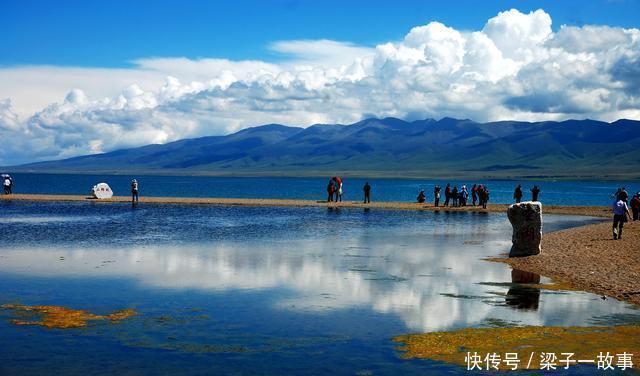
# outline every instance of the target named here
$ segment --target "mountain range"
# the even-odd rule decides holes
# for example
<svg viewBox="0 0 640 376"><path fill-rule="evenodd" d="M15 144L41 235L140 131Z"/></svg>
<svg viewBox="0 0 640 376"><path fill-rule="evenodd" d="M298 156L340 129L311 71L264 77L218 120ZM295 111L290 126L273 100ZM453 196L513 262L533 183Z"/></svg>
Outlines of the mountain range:
<svg viewBox="0 0 640 376"><path fill-rule="evenodd" d="M577 120L534 122L505 121L485 123L450 118L421 120L409 122L395 118L371 118L349 125L319 124L304 128L270 124L245 129L231 135L202 137L53 161L40 162L11 167L11 171L33 172L198 174L219 175L321 176L337 174L357 176L455 177L460 176L493 177L640 178L640 121L622 119L611 123L591 120Z"/></svg>

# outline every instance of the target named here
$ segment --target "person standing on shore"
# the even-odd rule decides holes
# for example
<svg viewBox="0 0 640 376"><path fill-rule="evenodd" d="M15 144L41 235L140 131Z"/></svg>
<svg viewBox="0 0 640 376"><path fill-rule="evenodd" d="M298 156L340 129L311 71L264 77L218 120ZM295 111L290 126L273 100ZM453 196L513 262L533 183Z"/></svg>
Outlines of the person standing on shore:
<svg viewBox="0 0 640 376"><path fill-rule="evenodd" d="M11 194L11 181L9 177L5 177L3 180L4 194L7 195Z"/></svg>
<svg viewBox="0 0 640 376"><path fill-rule="evenodd" d="M139 202L138 191L138 183L136 179L133 179L131 183L132 202L133 203L137 203Z"/></svg>
<svg viewBox="0 0 640 376"><path fill-rule="evenodd" d="M640 192L637 192L634 196L631 201L631 208L633 216L633 221L636 221L640 219Z"/></svg>
<svg viewBox="0 0 640 376"><path fill-rule="evenodd" d="M532 199L532 201L539 201L539 197L540 189L537 185L534 185L532 189L531 187Z"/></svg>
<svg viewBox="0 0 640 376"><path fill-rule="evenodd" d="M451 196L451 190L450 183L447 183L444 194L445 194L445 201L443 206L447 207L449 204L449 203Z"/></svg>
<svg viewBox="0 0 640 376"><path fill-rule="evenodd" d="M625 187L621 187L618 191L616 195L616 199L619 200L621 200L627 202L628 200L629 195L628 194Z"/></svg>
<svg viewBox="0 0 640 376"><path fill-rule="evenodd" d="M371 187L368 182L366 182L363 188L364 194L364 203L370 203L370 195Z"/></svg>
<svg viewBox="0 0 640 376"><path fill-rule="evenodd" d="M478 196L478 188L476 184L475 183L472 187L471 191L472 195L472 205L475 206L476 206L476 204Z"/></svg>
<svg viewBox="0 0 640 376"><path fill-rule="evenodd" d="M463 185L459 193L459 206L463 207L467 205L466 204L468 197L468 192L466 186L467 185Z"/></svg>
<svg viewBox="0 0 640 376"><path fill-rule="evenodd" d="M622 234L624 223L627 219L627 215L631 220L631 215L628 207L625 201L621 199L617 199L613 204L612 208L614 213L613 222L613 240L622 239Z"/></svg>
<svg viewBox="0 0 640 376"><path fill-rule="evenodd" d="M452 205L453 207L457 207L458 206L458 202L459 194L457 186L454 186L454 187L451 191L450 195L452 200Z"/></svg>
<svg viewBox="0 0 640 376"><path fill-rule="evenodd" d="M327 188L328 197L327 202L331 202L333 201L334 189L335 187L333 179L330 179Z"/></svg>
<svg viewBox="0 0 640 376"><path fill-rule="evenodd" d="M338 180L338 188L336 194L336 201L342 202L343 188L343 184L341 179L339 177Z"/></svg>
<svg viewBox="0 0 640 376"><path fill-rule="evenodd" d="M437 207L439 206L440 197L441 191L441 187L438 185L437 184L434 188L434 206Z"/></svg>
<svg viewBox="0 0 640 376"><path fill-rule="evenodd" d="M513 197L514 197L516 203L520 203L523 196L521 185L519 184L515 189Z"/></svg>

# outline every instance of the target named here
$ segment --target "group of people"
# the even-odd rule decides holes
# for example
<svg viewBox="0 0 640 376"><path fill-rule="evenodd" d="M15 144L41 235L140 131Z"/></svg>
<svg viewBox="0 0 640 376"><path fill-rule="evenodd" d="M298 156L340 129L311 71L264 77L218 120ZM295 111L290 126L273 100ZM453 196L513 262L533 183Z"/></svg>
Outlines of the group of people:
<svg viewBox="0 0 640 376"><path fill-rule="evenodd" d="M624 225L628 218L630 220L636 221L640 220L640 191L633 196L629 205L628 203L629 195L625 188L620 186L614 195L615 198L612 207L614 216L613 219L613 238L614 240L622 238L622 233ZM629 210L629 206L631 206L631 211Z"/></svg>
<svg viewBox="0 0 640 376"><path fill-rule="evenodd" d="M327 191L328 195L327 202L342 202L343 190L343 180L339 176L335 176L331 177L327 186ZM367 181L363 187L364 197L364 203L370 203L371 186Z"/></svg>
<svg viewBox="0 0 640 376"><path fill-rule="evenodd" d="M522 199L523 195L522 187L520 184L515 187L513 198L514 198L516 203L520 203ZM531 201L539 201L539 195L541 191L539 187L535 185L530 189L532 197Z"/></svg>
<svg viewBox="0 0 640 376"><path fill-rule="evenodd" d="M13 194L13 179L10 175L6 174L2 174L1 179L2 177L4 192L5 195Z"/></svg>
<svg viewBox="0 0 640 376"><path fill-rule="evenodd" d="M451 204L452 207L462 207L467 206L469 196L471 195L471 204L475 207L477 203L485 209L489 200L489 191L486 185L482 184L474 184L471 189L471 194L469 192L466 185L462 185L459 190L456 185L452 188L450 182L446 186L444 191L445 199L443 206L447 207ZM441 193L441 187L437 184L434 188L434 206L438 207L440 203ZM421 191L421 193L418 197L418 202L424 202L424 191ZM421 196L423 200L421 201Z"/></svg>
<svg viewBox="0 0 640 376"><path fill-rule="evenodd" d="M327 188L328 197L327 202L342 202L343 188L343 183L341 178L337 176L333 176L329 181Z"/></svg>

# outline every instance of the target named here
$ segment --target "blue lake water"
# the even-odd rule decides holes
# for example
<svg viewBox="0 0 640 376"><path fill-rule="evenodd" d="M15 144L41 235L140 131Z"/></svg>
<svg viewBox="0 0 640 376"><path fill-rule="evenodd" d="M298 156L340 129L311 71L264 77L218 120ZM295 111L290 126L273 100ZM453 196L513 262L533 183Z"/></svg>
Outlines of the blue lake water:
<svg viewBox="0 0 640 376"><path fill-rule="evenodd" d="M327 198L326 189L328 178L209 177L201 176L152 176L53 174L12 174L15 181L14 193L51 194L89 194L91 187L99 182L107 182L117 195L130 195L130 180L135 177L140 182L140 194L150 196L215 197L297 199L320 200ZM490 190L490 203L508 203L513 201L513 190L517 184L522 184L525 200L531 197L529 189L536 183L541 189L540 201L547 204L568 205L610 205L613 193L623 185L630 193L640 191L640 182L584 181L517 181L495 180L483 181L388 179L371 179L349 178L344 180L344 200L351 201L362 200L362 187L367 180L372 186L372 201L414 201L420 190L425 189L428 201L433 201L433 187L437 184L444 188L447 183L460 187L465 183L469 189L475 183L486 184Z"/></svg>
<svg viewBox="0 0 640 376"><path fill-rule="evenodd" d="M125 204L0 202L0 303L64 306L104 314L122 308L134 308L141 314L117 324L94 321L86 328L64 330L12 325L13 311L0 310L0 374L103 374L385 374L468 373L464 368L426 360L403 360L391 338L399 334L502 325L605 325L640 320L640 311L628 304L582 292L559 292L517 288L509 266L480 260L509 251L511 227L503 215L483 213L445 213L350 209L142 205L134 207ZM544 230L550 231L596 221L588 218L546 215ZM571 371L589 374L593 369L581 367Z"/></svg>

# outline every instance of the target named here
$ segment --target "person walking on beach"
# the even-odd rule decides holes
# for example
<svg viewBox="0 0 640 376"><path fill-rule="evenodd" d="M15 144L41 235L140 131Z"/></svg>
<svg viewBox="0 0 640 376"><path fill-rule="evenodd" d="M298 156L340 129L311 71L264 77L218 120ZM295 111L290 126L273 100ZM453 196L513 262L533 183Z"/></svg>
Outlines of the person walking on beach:
<svg viewBox="0 0 640 376"><path fill-rule="evenodd" d="M5 177L3 180L4 194L7 195L11 194L11 181L9 177Z"/></svg>
<svg viewBox="0 0 640 376"><path fill-rule="evenodd" d="M335 187L333 179L330 179L327 188L328 197L327 202L331 202L333 201L334 191Z"/></svg>
<svg viewBox="0 0 640 376"><path fill-rule="evenodd" d="M458 205L458 198L459 200L458 192L459 194L457 186L454 186L454 187L451 191L452 206L455 207L459 206Z"/></svg>
<svg viewBox="0 0 640 376"><path fill-rule="evenodd" d="M532 201L539 201L539 197L540 189L537 185L534 185L532 189L531 187L532 199Z"/></svg>
<svg viewBox="0 0 640 376"><path fill-rule="evenodd" d="M489 191L486 186L482 185L481 184L478 188L479 204L484 208L482 209L486 209L489 198Z"/></svg>
<svg viewBox="0 0 640 376"><path fill-rule="evenodd" d="M133 179L131 183L132 202L133 203L137 203L139 202L138 191L138 183L136 179Z"/></svg>
<svg viewBox="0 0 640 376"><path fill-rule="evenodd" d="M471 191L472 195L472 205L475 206L476 206L477 198L478 198L477 194L478 192L478 188L476 184L475 183L472 187Z"/></svg>
<svg viewBox="0 0 640 376"><path fill-rule="evenodd" d="M449 204L449 203L451 196L451 190L450 183L447 183L444 194L445 194L445 201L443 206L447 207Z"/></svg>
<svg viewBox="0 0 640 376"><path fill-rule="evenodd" d="M434 188L434 206L437 207L439 206L440 197L441 193L441 187L438 185L437 184Z"/></svg>
<svg viewBox="0 0 640 376"><path fill-rule="evenodd" d="M363 188L364 194L364 203L370 203L370 195L371 187L368 182L366 182Z"/></svg>
<svg viewBox="0 0 640 376"><path fill-rule="evenodd" d="M612 207L614 215L613 220L613 240L622 239L622 234L624 223L627 219L627 215L631 220L631 215L628 207L625 201L621 199L617 199L613 204Z"/></svg>
<svg viewBox="0 0 640 376"><path fill-rule="evenodd" d="M523 196L521 185L520 184L515 188L513 198L514 198L516 203L520 203Z"/></svg>
<svg viewBox="0 0 640 376"><path fill-rule="evenodd" d="M631 208L633 216L633 221L636 221L640 219L640 192L637 192L634 196L631 201Z"/></svg>

